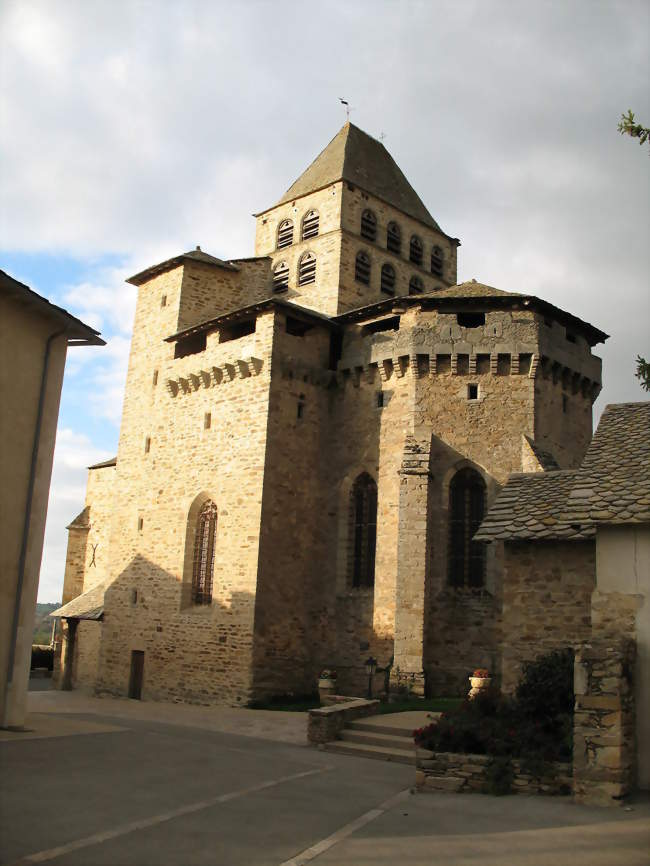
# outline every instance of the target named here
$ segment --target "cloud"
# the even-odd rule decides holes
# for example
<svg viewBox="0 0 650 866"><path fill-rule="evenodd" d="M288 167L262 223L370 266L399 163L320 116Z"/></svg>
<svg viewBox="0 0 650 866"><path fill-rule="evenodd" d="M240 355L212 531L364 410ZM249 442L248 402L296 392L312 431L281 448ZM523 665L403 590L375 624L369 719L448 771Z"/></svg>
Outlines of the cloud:
<svg viewBox="0 0 650 866"><path fill-rule="evenodd" d="M68 255L89 263L82 279L69 280L64 302L81 318L102 329L110 344L104 349L70 352L66 427L84 433L101 417L116 434L135 293L124 277L196 245L223 258L253 254L254 223L250 215L273 204L333 136L345 119L337 98L345 95L354 107L352 120L371 134L386 133L385 144L444 230L461 238L458 276L541 296L613 334L603 348L605 390L597 404L645 397L633 376L634 356L650 352L647 342L650 211L650 163L646 150L615 131L620 113L632 107L642 120L648 104L650 5L644 0L513 3L509 0L411 0L401 3L361 0L305 6L289 1L236 3L182 0L176 3L6 0L0 12L0 235L5 250ZM111 267L92 262L111 257Z"/></svg>

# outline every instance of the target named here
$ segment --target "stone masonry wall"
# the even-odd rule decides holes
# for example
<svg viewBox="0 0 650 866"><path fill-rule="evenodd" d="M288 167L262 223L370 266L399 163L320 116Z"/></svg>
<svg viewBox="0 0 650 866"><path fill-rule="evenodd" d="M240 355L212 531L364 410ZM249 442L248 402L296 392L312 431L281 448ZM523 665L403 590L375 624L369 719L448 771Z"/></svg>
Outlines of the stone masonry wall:
<svg viewBox="0 0 650 866"><path fill-rule="evenodd" d="M418 768L416 772L416 787L419 792L444 792L462 793L485 792L488 785L486 772L491 759L484 755L448 753L436 753L429 757L418 757ZM528 771L524 762L514 759L512 763L513 772L512 793L521 794L537 794L566 795L571 793L572 787L571 765L558 762L550 763L547 775L537 776Z"/></svg>
<svg viewBox="0 0 650 866"><path fill-rule="evenodd" d="M519 681L523 663L555 650L577 645L589 638L591 633L591 598L595 583L595 545L593 541L555 541L550 543L538 542L534 544L510 542L505 544L500 642L502 646L501 687L506 692L512 692Z"/></svg>
<svg viewBox="0 0 650 866"><path fill-rule="evenodd" d="M629 639L596 639L581 647L575 655L574 686L576 697L574 720L574 795L577 802L596 805L618 805L623 797L631 792L636 782L635 708L633 675L635 659L635 643Z"/></svg>
<svg viewBox="0 0 650 866"><path fill-rule="evenodd" d="M128 687L131 651L145 651L143 697L207 703L245 703L251 695L254 602L256 587L273 322L273 314L259 316L255 334L222 344L210 339L204 352L174 360L173 348L159 339L173 331L166 320L180 300L168 284L167 306L159 307L162 276L140 290L118 456L111 543L111 570L114 580L106 595L100 666L100 690L123 695ZM212 605L187 605L192 571L194 517L207 497L219 508ZM169 389L166 383L180 380L201 383L187 391ZM256 365L237 360L256 357ZM152 369L158 369L157 383L153 385ZM193 380L194 371L208 375Z"/></svg>

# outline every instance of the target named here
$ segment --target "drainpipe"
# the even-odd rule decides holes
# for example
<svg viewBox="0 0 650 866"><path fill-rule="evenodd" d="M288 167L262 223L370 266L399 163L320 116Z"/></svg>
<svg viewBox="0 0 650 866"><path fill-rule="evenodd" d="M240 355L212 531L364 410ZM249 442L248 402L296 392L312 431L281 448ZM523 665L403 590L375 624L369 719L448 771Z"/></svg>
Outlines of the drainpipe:
<svg viewBox="0 0 650 866"><path fill-rule="evenodd" d="M16 645L24 580L25 566L37 465L38 454L44 407L51 348L53 341L67 332L67 327L53 333L48 337L45 349L32 451L30 471L18 568L18 575L13 613L12 628L9 649L5 690L4 715L0 727L7 728L9 695L13 680L16 651Z"/></svg>

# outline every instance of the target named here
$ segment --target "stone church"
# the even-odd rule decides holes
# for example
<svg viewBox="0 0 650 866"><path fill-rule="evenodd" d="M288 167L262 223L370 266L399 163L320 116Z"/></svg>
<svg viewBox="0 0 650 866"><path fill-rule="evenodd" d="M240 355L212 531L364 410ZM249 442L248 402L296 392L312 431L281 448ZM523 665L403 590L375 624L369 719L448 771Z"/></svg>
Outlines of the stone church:
<svg viewBox="0 0 650 866"><path fill-rule="evenodd" d="M236 705L277 694L312 692L322 668L336 669L340 694L364 694L368 684L363 662L370 656L389 671L391 688L429 694L466 692L467 674L482 666L501 679L509 636L502 619L503 547L472 540L483 516L511 473L578 468L592 436L592 404L600 390L601 362L591 348L607 338L601 330L533 295L502 291L474 281L457 284L457 240L439 226L382 144L348 122L278 201L256 215L255 257L223 260L197 248L141 270L129 280L138 294L117 458L90 467L85 508L70 525L62 615L65 639L61 676L64 687L91 686L100 692L153 699ZM561 620L548 602L544 646L564 646L585 636L593 582L564 592ZM539 631L539 604L519 611L519 655L525 658L527 619Z"/></svg>

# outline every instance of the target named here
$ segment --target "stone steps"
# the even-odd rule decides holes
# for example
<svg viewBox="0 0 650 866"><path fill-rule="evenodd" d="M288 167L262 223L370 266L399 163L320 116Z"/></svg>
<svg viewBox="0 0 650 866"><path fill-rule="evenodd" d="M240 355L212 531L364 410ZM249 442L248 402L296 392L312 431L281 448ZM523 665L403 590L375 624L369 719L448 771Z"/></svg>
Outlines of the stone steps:
<svg viewBox="0 0 650 866"><path fill-rule="evenodd" d="M337 740L326 743L323 748L326 751L349 755L412 765L415 766L415 749L399 749L342 740Z"/></svg>
<svg viewBox="0 0 650 866"><path fill-rule="evenodd" d="M376 728L373 730L363 729L361 730L345 727L341 733L341 741L366 745L380 746L392 750L407 750L414 747L412 740L401 735L386 733Z"/></svg>

